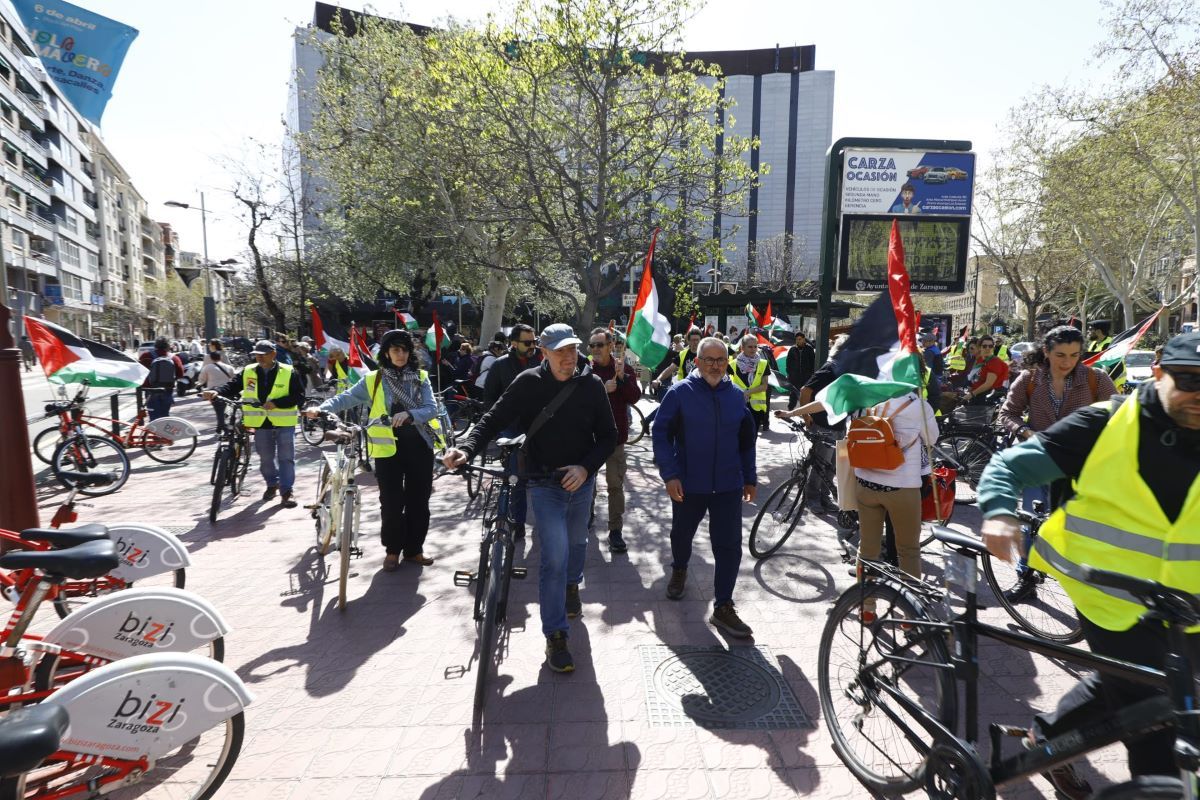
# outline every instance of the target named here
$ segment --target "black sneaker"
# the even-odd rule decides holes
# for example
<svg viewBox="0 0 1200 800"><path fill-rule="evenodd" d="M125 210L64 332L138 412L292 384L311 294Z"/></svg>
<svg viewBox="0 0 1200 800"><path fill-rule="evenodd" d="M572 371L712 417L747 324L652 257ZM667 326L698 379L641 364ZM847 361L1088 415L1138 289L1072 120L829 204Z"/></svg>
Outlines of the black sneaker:
<svg viewBox="0 0 1200 800"><path fill-rule="evenodd" d="M1036 598L1036 580L1027 572L1019 581L1018 586L1004 592L1004 597L1007 602L1014 605L1032 600Z"/></svg>
<svg viewBox="0 0 1200 800"><path fill-rule="evenodd" d="M525 538L526 532L524 523L515 523L513 527L513 536L514 540L520 540Z"/></svg>
<svg viewBox="0 0 1200 800"><path fill-rule="evenodd" d="M276 495L278 491L278 486L268 486L264 492L262 497L262 501L268 501L273 499Z"/></svg>
<svg viewBox="0 0 1200 800"><path fill-rule="evenodd" d="M752 636L753 632L751 628L739 619L732 603L726 603L716 608L710 618L710 623L726 631L729 635L739 638L747 638Z"/></svg>
<svg viewBox="0 0 1200 800"><path fill-rule="evenodd" d="M1058 797L1068 800L1086 800L1092 796L1092 788L1087 780L1083 778L1071 763L1064 763L1040 774L1055 788ZM1032 728L1021 742L1027 750L1039 746L1044 740L1038 738Z"/></svg>
<svg viewBox="0 0 1200 800"><path fill-rule="evenodd" d="M567 638L564 632L559 631L547 637L546 654L546 664L552 671L560 673L572 672L574 668L573 659L567 648Z"/></svg>
<svg viewBox="0 0 1200 800"><path fill-rule="evenodd" d="M667 586L666 594L669 599L678 600L684 596L687 573L686 568L684 569L673 569L670 579Z"/></svg>
<svg viewBox="0 0 1200 800"><path fill-rule="evenodd" d="M293 497L293 492L290 490L285 490L280 493L281 503L281 507L286 508L295 508L297 504Z"/></svg>
<svg viewBox="0 0 1200 800"><path fill-rule="evenodd" d="M582 607L578 584L567 584L566 593L566 614L569 619L573 619L579 617L582 611Z"/></svg>
<svg viewBox="0 0 1200 800"><path fill-rule="evenodd" d="M628 548L623 538L620 530L615 530L609 532L608 540L611 552L616 553L623 553L627 552Z"/></svg>

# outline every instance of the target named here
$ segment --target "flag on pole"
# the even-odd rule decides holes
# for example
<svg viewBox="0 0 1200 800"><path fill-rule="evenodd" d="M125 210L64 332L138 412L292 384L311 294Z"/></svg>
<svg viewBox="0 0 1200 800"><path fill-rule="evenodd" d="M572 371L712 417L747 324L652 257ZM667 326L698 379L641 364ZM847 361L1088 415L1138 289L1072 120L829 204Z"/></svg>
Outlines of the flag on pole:
<svg viewBox="0 0 1200 800"><path fill-rule="evenodd" d="M313 337L317 350L327 357L330 349L336 348L341 350L349 356L351 347L348 342L331 337L326 333L321 319L315 305L309 304L312 321Z"/></svg>
<svg viewBox="0 0 1200 800"><path fill-rule="evenodd" d="M433 321L431 326L427 331L425 342L427 347L436 360L441 349L446 345L446 341L437 311L433 310Z"/></svg>
<svg viewBox="0 0 1200 800"><path fill-rule="evenodd" d="M67 329L41 319L25 316L25 324L28 335L44 373L51 383L66 384L87 382L94 386L110 388L134 388L142 385L149 371L132 357L98 342L79 337Z"/></svg>
<svg viewBox="0 0 1200 800"><path fill-rule="evenodd" d="M760 314L751 303L748 302L745 309L749 327L763 327L762 322L762 318Z"/></svg>
<svg viewBox="0 0 1200 800"><path fill-rule="evenodd" d="M659 310L659 296L652 274L652 261L659 229L655 228L647 254L639 290L626 331L627 347L638 357L642 364L653 366L658 365L665 357L671 343L670 322Z"/></svg>
<svg viewBox="0 0 1200 800"><path fill-rule="evenodd" d="M772 304L769 299L767 309L762 316L762 327L769 332L774 331L779 331L792 332L793 328L789 323L774 316L772 312Z"/></svg>
<svg viewBox="0 0 1200 800"><path fill-rule="evenodd" d="M1141 323L1123 331L1113 339L1106 349L1087 358L1082 362L1088 366L1094 366L1105 370L1114 377L1123 376L1124 360L1130 351L1134 349L1147 330L1154 324L1166 306L1162 306Z"/></svg>
<svg viewBox="0 0 1200 800"><path fill-rule="evenodd" d="M920 356L917 347L917 320L910 292L910 280L904 262L904 252L898 225L893 220L888 255L888 291L880 295L854 325L845 344L833 363L839 376L816 396L829 412L831 422L836 422L852 411L869 408L887 400L912 392L920 385Z"/></svg>
<svg viewBox="0 0 1200 800"><path fill-rule="evenodd" d="M395 314L398 326L399 327L412 331L418 329L418 323L415 316L395 310Z"/></svg>
<svg viewBox="0 0 1200 800"><path fill-rule="evenodd" d="M373 358L363 330L355 326L352 330L352 337L351 346L355 353L358 363L364 372L378 369L378 365L375 359Z"/></svg>

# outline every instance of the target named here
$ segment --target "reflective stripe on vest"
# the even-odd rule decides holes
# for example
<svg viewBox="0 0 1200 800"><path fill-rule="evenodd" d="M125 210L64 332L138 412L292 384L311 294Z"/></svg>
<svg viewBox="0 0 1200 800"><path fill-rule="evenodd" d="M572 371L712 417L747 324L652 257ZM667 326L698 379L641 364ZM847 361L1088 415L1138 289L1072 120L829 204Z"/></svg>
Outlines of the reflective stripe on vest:
<svg viewBox="0 0 1200 800"><path fill-rule="evenodd" d="M381 384L383 374L377 370L369 373L364 377L365 385L371 402L369 412L370 422L367 428L367 452L371 458L386 458L395 455L397 449L395 432L391 426L379 424L375 421L388 415L388 410L384 388Z"/></svg>
<svg viewBox="0 0 1200 800"><path fill-rule="evenodd" d="M966 367L965 352L965 345L960 342L952 346L946 360L946 368L949 370L960 371L964 371Z"/></svg>
<svg viewBox="0 0 1200 800"><path fill-rule="evenodd" d="M246 427L253 428L261 427L265 421L270 421L272 426L281 428L294 427L298 424L299 413L297 408L279 408L268 410L260 406L243 406L243 423ZM264 402L276 400L285 396L289 393L293 367L277 362L274 382ZM245 367L243 371L243 388L241 396L243 400L259 402L257 365L252 364Z"/></svg>
<svg viewBox="0 0 1200 800"><path fill-rule="evenodd" d="M1083 579L1082 564L1156 582L1200 596L1200 478L1193 482L1178 519L1171 523L1137 469L1140 428L1140 405L1133 395L1115 411L1088 456L1076 484L1077 495L1050 517L1040 530L1029 564L1057 578L1082 614L1098 626L1115 631L1124 631L1136 624L1146 608L1127 593L1090 584ZM1189 631L1200 631L1199 625Z"/></svg>
<svg viewBox="0 0 1200 800"><path fill-rule="evenodd" d="M752 395L748 402L752 410L759 411L766 411L768 407L766 393ZM742 380L737 369L736 356L730 357L729 362L732 373L731 378L732 382L743 391L749 388ZM759 385L768 366L766 358L760 358L756 366L755 374L752 381L752 385Z"/></svg>
<svg viewBox="0 0 1200 800"><path fill-rule="evenodd" d="M442 426L441 426L439 417L446 412L440 401L435 399L438 410L438 416L436 416L427 423L434 442L434 446L436 450L444 450L447 444ZM422 368L419 372L419 381L423 383L429 380L428 372ZM445 418L448 420L448 413Z"/></svg>
<svg viewBox="0 0 1200 800"><path fill-rule="evenodd" d="M680 353L679 360L679 364L676 376L678 380L682 380L687 377L687 373L685 370L685 361L690 350L686 348Z"/></svg>

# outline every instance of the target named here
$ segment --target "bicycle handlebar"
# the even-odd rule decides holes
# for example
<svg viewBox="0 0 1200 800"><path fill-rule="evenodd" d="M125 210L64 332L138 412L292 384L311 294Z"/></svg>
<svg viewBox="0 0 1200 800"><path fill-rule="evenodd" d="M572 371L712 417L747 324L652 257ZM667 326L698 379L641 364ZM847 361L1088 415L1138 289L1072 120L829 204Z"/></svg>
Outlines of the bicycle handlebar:
<svg viewBox="0 0 1200 800"><path fill-rule="evenodd" d="M248 401L240 399L233 399L224 397L217 395L212 398L212 402L220 402L228 405L240 407L262 407L261 403L257 401Z"/></svg>
<svg viewBox="0 0 1200 800"><path fill-rule="evenodd" d="M1191 627L1200 623L1200 599L1188 593L1161 584L1155 581L1142 579L1123 574L1100 569L1085 564L1080 566L1083 579L1089 583L1122 591L1132 595L1156 617L1171 624Z"/></svg>
<svg viewBox="0 0 1200 800"><path fill-rule="evenodd" d="M514 477L520 480L551 480L559 477L566 472L566 468L557 468L548 472L529 472L519 473L482 467L468 463L464 463L453 469L441 468L434 475L434 480L449 475L460 475L464 471L474 472L503 480Z"/></svg>

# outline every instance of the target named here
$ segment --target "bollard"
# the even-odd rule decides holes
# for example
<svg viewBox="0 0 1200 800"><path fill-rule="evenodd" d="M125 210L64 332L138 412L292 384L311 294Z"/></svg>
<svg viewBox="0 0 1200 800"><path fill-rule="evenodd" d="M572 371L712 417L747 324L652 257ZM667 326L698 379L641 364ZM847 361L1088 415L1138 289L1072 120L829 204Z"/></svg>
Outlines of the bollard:
<svg viewBox="0 0 1200 800"><path fill-rule="evenodd" d="M119 393L115 392L110 397L110 405L112 424L112 436L116 441L120 441L121 431L119 404Z"/></svg>
<svg viewBox="0 0 1200 800"><path fill-rule="evenodd" d="M30 445L20 375L20 354L9 328L12 313L0 300L0 453L24 454L10 460L0 472L0 528L17 531L39 526L39 522Z"/></svg>

